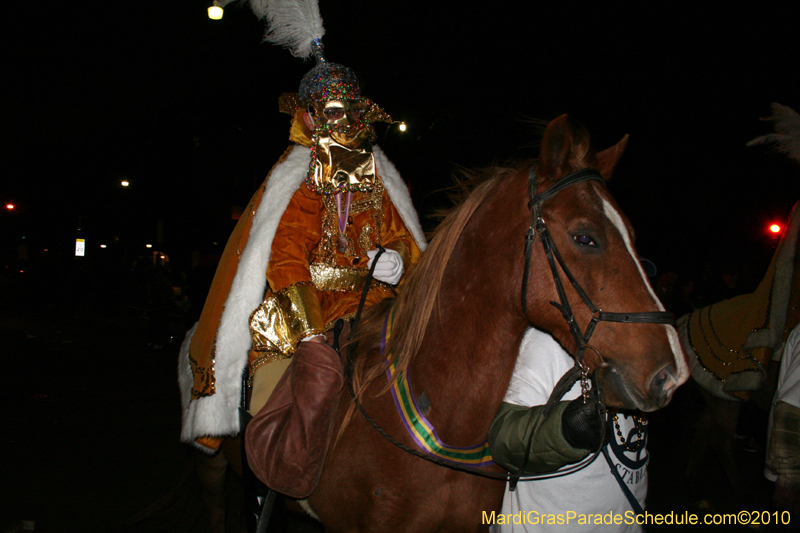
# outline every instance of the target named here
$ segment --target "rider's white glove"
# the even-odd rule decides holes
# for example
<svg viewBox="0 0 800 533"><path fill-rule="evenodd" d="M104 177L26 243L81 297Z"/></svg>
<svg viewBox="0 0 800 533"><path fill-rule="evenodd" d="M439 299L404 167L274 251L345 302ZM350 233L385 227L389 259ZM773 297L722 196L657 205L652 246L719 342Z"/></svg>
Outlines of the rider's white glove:
<svg viewBox="0 0 800 533"><path fill-rule="evenodd" d="M378 280L395 286L400 280L403 273L403 262L399 253L393 250L387 249L379 258L372 277ZM370 269L378 252L378 249L368 251L369 260L367 265Z"/></svg>

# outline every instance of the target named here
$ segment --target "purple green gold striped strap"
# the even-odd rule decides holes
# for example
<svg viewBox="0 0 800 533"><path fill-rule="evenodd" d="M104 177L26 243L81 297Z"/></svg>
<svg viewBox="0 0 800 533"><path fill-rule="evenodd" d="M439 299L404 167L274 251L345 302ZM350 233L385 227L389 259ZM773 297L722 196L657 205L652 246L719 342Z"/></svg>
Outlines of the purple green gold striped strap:
<svg viewBox="0 0 800 533"><path fill-rule="evenodd" d="M395 364L387 354L387 378L390 382L396 376L391 389L392 395L399 414L408 432L419 447L426 453L451 463L476 467L494 465L487 441L472 447L458 447L450 446L442 442L433 426L420 411L416 403L409 377L408 369L402 372L397 373ZM385 351L386 344L391 335L392 326L394 318L394 307L387 315L384 327L381 349L381 353Z"/></svg>

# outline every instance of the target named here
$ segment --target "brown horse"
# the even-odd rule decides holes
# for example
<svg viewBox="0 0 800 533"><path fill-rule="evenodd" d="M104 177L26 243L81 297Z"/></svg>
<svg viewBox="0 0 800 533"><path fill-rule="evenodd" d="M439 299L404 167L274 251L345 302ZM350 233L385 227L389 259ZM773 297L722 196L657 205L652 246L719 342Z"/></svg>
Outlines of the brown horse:
<svg viewBox="0 0 800 533"><path fill-rule="evenodd" d="M571 354L577 347L560 312L550 302L558 297L542 247L536 242L530 263L531 278L527 286L527 313L523 312L520 296L524 265L524 237L532 221L528 205L529 162L515 169L493 169L475 178L473 191L443 220L422 260L408 275L394 305L393 331L385 353L390 353L399 370L408 374L418 405L443 442L459 448L483 443L509 383L523 333L531 325L551 333ZM306 502L329 531L486 531L481 512L499 510L505 483L432 464L393 446L354 409L350 396L345 394L340 407L338 439L332 443L319 486ZM583 181L566 188L543 203L543 214L555 243L570 271L597 306L608 312L645 312L664 311L645 278L633 248L631 227L601 181ZM649 411L663 407L689 375L674 327L666 324L598 324L585 359L605 386L607 402L611 406ZM386 360L380 349L384 322L392 301L371 308L360 324L352 378L365 411L389 434L411 448L415 446L397 412L386 377ZM576 170L593 167L608 179L628 139L600 153L590 149L587 133L572 128L564 115L553 121L544 133L536 169L540 192ZM593 317L570 285L565 290L582 329ZM489 466L488 471L501 472L497 466Z"/></svg>

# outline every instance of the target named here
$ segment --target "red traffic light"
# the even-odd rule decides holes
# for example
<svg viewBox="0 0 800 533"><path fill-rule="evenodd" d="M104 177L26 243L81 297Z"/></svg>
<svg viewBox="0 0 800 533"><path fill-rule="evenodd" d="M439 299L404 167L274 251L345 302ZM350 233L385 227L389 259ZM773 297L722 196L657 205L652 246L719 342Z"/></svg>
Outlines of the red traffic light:
<svg viewBox="0 0 800 533"><path fill-rule="evenodd" d="M769 232L774 235L780 234L783 229L781 225L776 223L774 223L769 225Z"/></svg>

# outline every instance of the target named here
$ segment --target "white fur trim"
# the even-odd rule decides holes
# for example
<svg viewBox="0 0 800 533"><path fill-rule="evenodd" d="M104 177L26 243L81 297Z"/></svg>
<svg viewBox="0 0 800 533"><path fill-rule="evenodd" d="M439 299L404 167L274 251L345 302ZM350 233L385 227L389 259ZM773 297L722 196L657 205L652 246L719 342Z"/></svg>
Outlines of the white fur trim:
<svg viewBox="0 0 800 533"><path fill-rule="evenodd" d="M414 208L407 186L394 165L377 145L373 147L376 161L377 171L390 198L397 209L407 228L411 233L421 251L426 250L426 240L416 211Z"/></svg>
<svg viewBox="0 0 800 533"><path fill-rule="evenodd" d="M190 343L197 326L196 322L191 329L186 333L185 338L182 344L179 352L178 369L178 380L181 393L181 404L184 411L187 409L191 400L191 389L193 385L193 375L188 356Z"/></svg>
<svg viewBox="0 0 800 533"><path fill-rule="evenodd" d="M208 454L212 454L216 451L196 443L192 437L184 437L183 432L192 429L184 423L188 421L195 420L196 405L191 404L191 389L193 385L194 378L189 361L189 349L192 337L197 327L197 323L188 331L180 348L178 364L178 378L183 414L184 424L182 430L181 440L190 443L196 448Z"/></svg>
<svg viewBox="0 0 800 533"><path fill-rule="evenodd" d="M181 441L192 442L200 436L233 436L239 432L238 408L240 401L242 375L251 345L249 317L262 301L266 286L266 273L272 242L280 221L294 194L306 178L311 149L296 145L283 163L275 167L266 184L261 203L256 211L246 246L241 255L217 333L215 348L215 394L190 401L190 392L193 380L188 360L189 343L194 329L189 332L181 350L179 366L179 380L184 411ZM424 235L401 176L379 148L375 148L379 172L389 196L421 249L425 247Z"/></svg>
<svg viewBox="0 0 800 533"><path fill-rule="evenodd" d="M301 508L311 517L316 520L321 522L319 517L314 511L311 507L307 499L303 499L298 501Z"/></svg>

